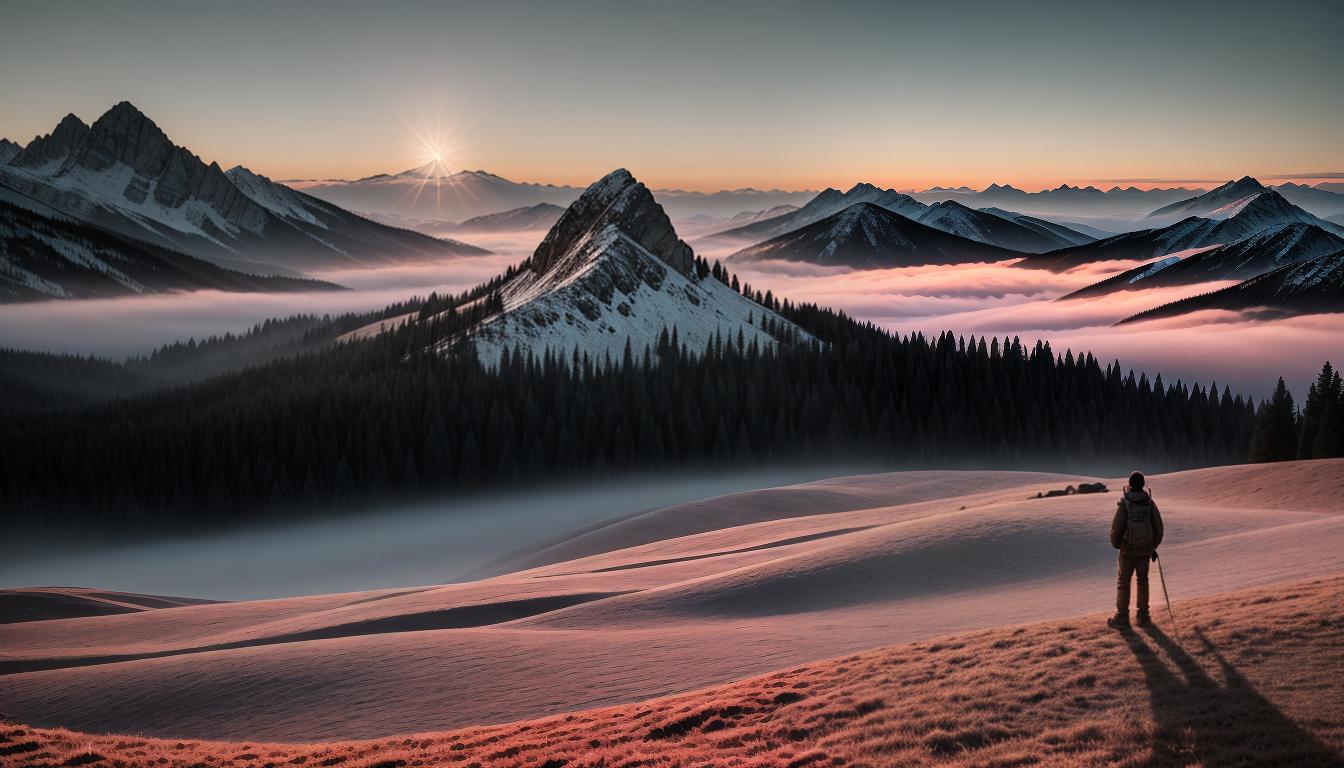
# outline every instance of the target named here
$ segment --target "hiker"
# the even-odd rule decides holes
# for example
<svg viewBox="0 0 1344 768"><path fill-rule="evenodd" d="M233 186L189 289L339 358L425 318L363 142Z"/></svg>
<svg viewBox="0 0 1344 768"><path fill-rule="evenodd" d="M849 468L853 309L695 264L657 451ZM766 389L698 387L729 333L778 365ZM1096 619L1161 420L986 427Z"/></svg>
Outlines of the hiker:
<svg viewBox="0 0 1344 768"><path fill-rule="evenodd" d="M1116 614L1107 621L1108 625L1117 629L1129 628L1129 605L1131 576L1137 580L1136 623L1140 626L1148 626L1151 622L1149 611L1149 563L1157 559L1156 550L1163 538L1164 530L1160 513L1150 494L1145 488L1145 476L1136 470L1131 475L1120 499L1110 529L1110 541L1112 546L1119 551Z"/></svg>

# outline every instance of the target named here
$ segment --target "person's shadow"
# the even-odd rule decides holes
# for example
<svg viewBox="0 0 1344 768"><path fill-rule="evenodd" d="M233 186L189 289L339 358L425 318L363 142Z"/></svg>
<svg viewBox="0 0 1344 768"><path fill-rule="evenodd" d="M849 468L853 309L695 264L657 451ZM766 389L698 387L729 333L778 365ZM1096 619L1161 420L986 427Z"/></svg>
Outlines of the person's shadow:
<svg viewBox="0 0 1344 768"><path fill-rule="evenodd" d="M1219 664L1225 682L1219 683L1175 641L1154 625L1145 631L1162 653L1151 647L1139 633L1126 633L1124 637L1143 670L1150 696L1155 729L1151 766L1230 765L1344 766L1343 758L1281 712L1274 704L1263 696L1226 660L1197 628L1195 632L1205 651ZM1179 674L1162 659L1163 653L1175 663Z"/></svg>

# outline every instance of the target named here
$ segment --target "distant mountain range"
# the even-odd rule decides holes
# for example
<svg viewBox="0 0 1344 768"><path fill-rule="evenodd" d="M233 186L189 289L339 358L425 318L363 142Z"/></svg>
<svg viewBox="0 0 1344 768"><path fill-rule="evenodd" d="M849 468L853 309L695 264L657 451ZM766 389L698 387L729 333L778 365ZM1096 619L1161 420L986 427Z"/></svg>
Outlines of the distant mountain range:
<svg viewBox="0 0 1344 768"><path fill-rule="evenodd" d="M803 339L811 337L767 307L743 295L718 278L679 236L651 192L622 168L594 183L564 212L529 259L508 273L479 300L495 297L501 308L471 331L470 336L483 362L496 363L503 351L517 348L540 355L548 351L566 354L578 348L599 360L605 354L619 359L628 345L637 352L656 345L662 333L676 331L678 342L698 351L717 336L770 346L784 339Z"/></svg>
<svg viewBox="0 0 1344 768"><path fill-rule="evenodd" d="M1124 188L1114 186L1104 191L1098 188L1065 185L1035 193L1029 193L1011 186L994 184L978 192L963 187L954 189L940 188L910 193L911 197L925 203L954 200L972 208L1002 207L1017 211L1046 215L1057 219L1062 216L1126 218L1151 215L1158 216L1180 214L1179 207L1193 199L1222 192L1228 193L1224 204L1231 203L1248 182L1268 190L1249 176L1211 190L1178 188L1142 190L1132 186ZM1313 187L1289 182L1273 188L1294 204L1319 217L1333 216L1344 212L1344 184L1321 183ZM1183 215L1204 215L1191 209Z"/></svg>
<svg viewBox="0 0 1344 768"><path fill-rule="evenodd" d="M859 202L825 218L744 249L728 257L729 264L773 260L803 262L825 266L841 266L856 269L873 269L936 264L950 264L999 261L1019 257L1021 253L949 233L921 223L872 202ZM1000 219L1006 226L1012 223Z"/></svg>
<svg viewBox="0 0 1344 768"><path fill-rule="evenodd" d="M128 102L122 101L89 125L68 114L50 134L37 137L16 153L8 142L2 155L13 155L0 166L0 186L12 203L36 212L49 208L75 221L237 270L259 274L298 274L311 269L372 265L483 254L480 248L381 225L237 166L227 172L173 143L154 122Z"/></svg>
<svg viewBox="0 0 1344 768"><path fill-rule="evenodd" d="M1104 191L1092 186L1083 187L1066 185L1038 192L1027 192L1009 185L992 184L979 192L963 188L954 189L938 188L910 194L914 199L927 204L952 200L972 208L999 207L1016 211L1040 215L1094 217L1143 215L1158 207L1202 193L1202 189L1175 188L1142 190L1132 186L1124 188L1116 186Z"/></svg>
<svg viewBox="0 0 1344 768"><path fill-rule="evenodd" d="M845 192L826 189L799 209L779 216L761 219L740 227L725 230L713 235L713 239L762 241L742 252L742 258L765 259L766 243L830 218L858 204L873 205L934 229L972 241L1027 253L1039 253L1070 245L1091 242L1093 238L1058 224L999 209L976 211L954 201L926 205L906 194L861 182ZM827 228L810 231L808 238L794 239L786 250L791 260L810 260L798 249ZM826 243L818 242L817 258L831 262L835 253L845 250L840 243L825 256ZM876 263L904 261L903 252L894 252ZM863 221L877 223L870 214ZM836 231L842 235L850 229L842 227ZM890 232L891 226L878 225ZM865 257L859 262L870 263Z"/></svg>
<svg viewBox="0 0 1344 768"><path fill-rule="evenodd" d="M1063 271L1096 261L1148 259L1190 249L1213 245L1228 245L1273 229L1295 224L1310 225L1333 235L1344 235L1344 228L1314 216L1289 202L1275 190L1263 189L1258 192L1236 198L1233 203L1227 202L1229 196L1214 191L1203 197L1181 202L1179 211L1202 211L1215 218L1189 216L1173 224L1116 236L1073 248L1065 248L1025 258L1016 266Z"/></svg>
<svg viewBox="0 0 1344 768"><path fill-rule="evenodd" d="M514 181L484 170L467 170L445 175L431 165L392 174L382 174L354 180L293 180L286 183L309 194L347 208L376 215L389 215L432 222L443 220L458 221L543 204L565 206L577 199L584 190L578 187ZM781 205L800 205L814 195L814 191L760 190L745 188L706 193L674 189L654 190L653 195L671 217L677 219L704 216L726 219L748 210L762 210Z"/></svg>

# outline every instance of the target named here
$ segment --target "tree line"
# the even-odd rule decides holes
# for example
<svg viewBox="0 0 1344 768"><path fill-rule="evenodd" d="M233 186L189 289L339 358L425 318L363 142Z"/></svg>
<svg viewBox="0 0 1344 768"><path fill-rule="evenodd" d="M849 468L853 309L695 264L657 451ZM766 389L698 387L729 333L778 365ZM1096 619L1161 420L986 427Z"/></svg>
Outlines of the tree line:
<svg viewBox="0 0 1344 768"><path fill-rule="evenodd" d="M1285 381L1280 377L1271 397L1258 406L1248 456L1252 462L1264 462L1344 457L1344 387L1339 373L1328 360L1308 390L1304 407L1299 411Z"/></svg>
<svg viewBox="0 0 1344 768"><path fill-rule="evenodd" d="M852 462L896 468L971 467L1162 471L1245 461L1255 419L1254 403L1228 391L1121 372L1118 362L1103 366L1091 355L1056 354L1045 342L1026 347L1017 339L892 334L830 310L760 297L819 341L762 346L728 334L690 350L671 326L649 347L598 359L581 353L528 355L514 349L484 364L468 341L444 345L498 306L498 292L489 290L444 300L437 297L409 309L419 320L373 338L334 344L199 382L86 407L37 411L7 422L0 438L0 503L17 529L139 535L236 524L552 480L598 478L635 470L717 469L815 462ZM785 328L765 329L779 339Z"/></svg>

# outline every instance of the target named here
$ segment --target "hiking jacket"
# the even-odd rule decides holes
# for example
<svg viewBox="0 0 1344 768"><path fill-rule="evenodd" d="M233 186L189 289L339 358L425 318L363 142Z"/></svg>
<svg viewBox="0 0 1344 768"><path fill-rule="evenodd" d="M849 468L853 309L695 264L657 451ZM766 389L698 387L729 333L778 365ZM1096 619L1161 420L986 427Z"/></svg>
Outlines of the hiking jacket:
<svg viewBox="0 0 1344 768"><path fill-rule="evenodd" d="M1125 536L1128 520L1125 499L1136 501L1151 500L1150 494L1142 490L1137 491L1127 488L1123 493L1121 498L1117 503L1117 507L1110 530L1110 542L1113 547L1128 555L1150 555L1162 541L1164 532L1163 522L1156 504L1152 501L1152 508L1153 546L1142 551L1132 551L1125 549Z"/></svg>

